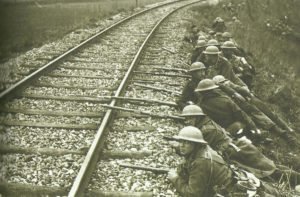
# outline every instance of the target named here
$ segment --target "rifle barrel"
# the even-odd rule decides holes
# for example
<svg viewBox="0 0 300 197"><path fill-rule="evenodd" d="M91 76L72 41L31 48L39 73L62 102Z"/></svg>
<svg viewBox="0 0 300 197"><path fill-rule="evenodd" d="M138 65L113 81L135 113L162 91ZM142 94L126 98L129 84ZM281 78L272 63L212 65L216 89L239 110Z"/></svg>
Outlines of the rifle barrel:
<svg viewBox="0 0 300 197"><path fill-rule="evenodd" d="M154 173L166 174L167 173L171 170L170 169L164 168L146 167L148 166L133 165L124 163L123 164L119 164L119 166L126 168L130 168L139 170L150 171Z"/></svg>

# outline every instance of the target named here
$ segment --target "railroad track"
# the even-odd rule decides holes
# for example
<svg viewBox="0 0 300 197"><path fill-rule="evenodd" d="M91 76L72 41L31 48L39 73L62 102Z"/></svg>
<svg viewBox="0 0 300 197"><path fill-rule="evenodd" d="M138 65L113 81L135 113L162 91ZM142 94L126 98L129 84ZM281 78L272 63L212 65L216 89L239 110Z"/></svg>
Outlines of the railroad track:
<svg viewBox="0 0 300 197"><path fill-rule="evenodd" d="M6 145L2 145L0 151L7 154L1 158L2 165L1 176L9 182L0 183L0 189L6 194L13 195L19 193L30 195L59 195L80 196L87 192L91 195L131 196L156 195L175 195L169 185L165 181L163 176L157 177L139 172L142 180L146 181L143 187L135 171L119 168L118 164L120 160L115 158L125 158L127 162L152 165L155 160L157 165L163 164L173 168L179 159L168 151L167 144L162 141L162 135L176 133L180 125L171 118L152 118L147 115L124 113L116 113L100 104L115 105L158 113L175 114L174 100L188 76L186 76L179 55L169 53L163 46L179 52L184 30L181 18L184 12L180 11L172 15L168 22L163 22L163 18L167 18L167 14L172 12L176 9L197 1L182 1L155 9L123 23L104 33L96 36L49 63L7 90L0 95L4 106L1 110L2 132L3 141ZM141 103L127 98L122 100L115 98L123 95L148 100ZM113 184L113 182L127 180L126 184ZM163 102L148 102L154 98ZM147 157L143 160L135 160L135 158ZM155 185L154 180L160 180Z"/></svg>

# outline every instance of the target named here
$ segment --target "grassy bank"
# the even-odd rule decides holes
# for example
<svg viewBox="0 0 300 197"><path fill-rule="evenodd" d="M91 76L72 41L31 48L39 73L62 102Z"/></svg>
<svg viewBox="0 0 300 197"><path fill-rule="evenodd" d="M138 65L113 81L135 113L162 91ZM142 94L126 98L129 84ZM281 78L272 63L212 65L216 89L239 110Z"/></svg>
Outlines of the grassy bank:
<svg viewBox="0 0 300 197"><path fill-rule="evenodd" d="M96 1L52 1L52 4L48 1L44 1L21 3L11 3L0 3L0 62L19 53L41 45L48 42L53 41L71 31L88 25L92 25L99 20L118 13L122 11L131 10L136 7L136 0L100 0ZM141 6L162 1L160 0L138 0L138 5Z"/></svg>
<svg viewBox="0 0 300 197"><path fill-rule="evenodd" d="M299 105L300 103L300 81L299 77L300 73L300 66L299 68L300 57L298 54L300 50L300 20L299 22L300 14L299 9L300 5L299 1L290 0L284 1L276 0L272 1L266 0L235 0L227 1L225 0L220 6L203 8L194 8L195 12L195 20L192 22L197 25L200 29L207 27L211 27L213 20L218 16L222 17L225 21L227 26L227 30L232 33L236 41L254 60L254 65L257 70L254 92L265 100L269 100L274 106L278 113L283 113L285 117L297 125L300 119ZM271 98L279 92L282 92L281 97ZM233 17L237 17L238 20L233 20Z"/></svg>

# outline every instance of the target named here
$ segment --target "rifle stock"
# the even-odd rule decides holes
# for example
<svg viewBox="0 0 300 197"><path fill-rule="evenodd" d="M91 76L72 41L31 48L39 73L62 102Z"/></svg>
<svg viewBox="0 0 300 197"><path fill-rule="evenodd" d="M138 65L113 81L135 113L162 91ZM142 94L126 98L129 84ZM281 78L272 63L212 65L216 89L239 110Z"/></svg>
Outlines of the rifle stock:
<svg viewBox="0 0 300 197"><path fill-rule="evenodd" d="M123 163L124 164L120 164L118 165L125 168L129 168L139 170L149 171L154 173L161 174L165 174L169 172L171 170L167 168L157 168L153 167L141 166L134 165Z"/></svg>

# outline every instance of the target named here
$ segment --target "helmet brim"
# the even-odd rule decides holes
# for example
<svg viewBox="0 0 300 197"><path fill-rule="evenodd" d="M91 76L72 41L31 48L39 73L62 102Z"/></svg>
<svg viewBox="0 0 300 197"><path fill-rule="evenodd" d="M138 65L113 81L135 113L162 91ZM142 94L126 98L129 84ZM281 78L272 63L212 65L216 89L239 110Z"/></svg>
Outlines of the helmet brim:
<svg viewBox="0 0 300 197"><path fill-rule="evenodd" d="M192 142L204 144L209 144L204 140L199 140L191 138L184 137L178 136L173 136L174 139L179 140L189 141Z"/></svg>
<svg viewBox="0 0 300 197"><path fill-rule="evenodd" d="M194 114L190 113L185 113L187 114L180 114L179 116L183 117L192 116L206 116L206 114L202 113L192 113Z"/></svg>
<svg viewBox="0 0 300 197"><path fill-rule="evenodd" d="M212 86L207 88L201 89L197 88L196 90L195 88L195 92L200 92L210 90L215 89L219 87L218 85L214 85Z"/></svg>
<svg viewBox="0 0 300 197"><path fill-rule="evenodd" d="M220 54L222 52L218 51L220 52L209 52L203 51L204 54L215 55L216 54Z"/></svg>

